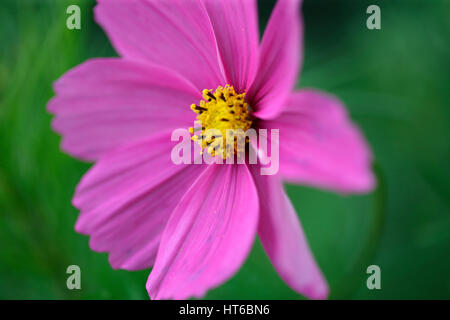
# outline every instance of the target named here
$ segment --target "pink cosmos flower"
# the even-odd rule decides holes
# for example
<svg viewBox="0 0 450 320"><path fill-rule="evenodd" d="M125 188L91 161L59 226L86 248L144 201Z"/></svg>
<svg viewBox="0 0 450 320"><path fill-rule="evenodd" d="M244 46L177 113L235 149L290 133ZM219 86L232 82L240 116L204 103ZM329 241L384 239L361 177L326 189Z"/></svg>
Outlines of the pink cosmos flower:
<svg viewBox="0 0 450 320"><path fill-rule="evenodd" d="M48 104L48 110L55 115L52 127L63 136L62 149L78 158L96 162L77 187L73 203L81 212L76 225L76 231L90 236L90 246L94 251L108 252L112 267L130 270L153 268L147 283L147 289L152 299L200 297L232 276L240 268L258 234L267 254L278 273L291 288L310 298L319 299L328 297L328 286L309 248L296 213L283 189L282 181L311 185L343 193L368 192L375 186L371 168L371 153L361 134L351 122L341 102L333 97L312 89L293 91L298 74L302 53L302 25L299 13L300 0L278 0L260 44L258 30L256 0L100 0L95 10L96 19L106 32L121 58L92 59L70 71L55 83L56 97ZM190 105L201 101L203 89L214 89L228 84L244 95L252 114L252 128L280 129L280 173L274 176L261 176L257 165L174 165L171 160L171 133L174 129L191 127L197 115L190 110Z"/></svg>

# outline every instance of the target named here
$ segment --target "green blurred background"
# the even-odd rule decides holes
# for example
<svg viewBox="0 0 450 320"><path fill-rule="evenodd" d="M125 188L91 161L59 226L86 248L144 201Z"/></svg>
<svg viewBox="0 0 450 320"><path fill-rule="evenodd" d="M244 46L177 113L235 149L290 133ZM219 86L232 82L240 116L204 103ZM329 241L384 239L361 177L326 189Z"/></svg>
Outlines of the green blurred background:
<svg viewBox="0 0 450 320"><path fill-rule="evenodd" d="M305 62L299 86L312 86L332 92L342 98L348 106L352 117L365 133L375 153L379 187L372 195L346 197L305 187L288 186L287 190L299 214L314 252L330 284L331 298L382 299L450 298L450 245L449 96L450 0L390 1L339 0L333 1L304 0L305 37ZM88 238L73 231L77 213L70 203L78 181L90 166L62 153L59 148L60 137L50 130L51 116L45 111L46 103L53 96L51 84L66 71L92 57L114 56L115 52L91 16L95 0L1 0L0 8L0 299L148 299L144 284L150 271L132 272L111 270L106 254L93 252L88 248ZM211 299L301 299L281 281L257 241L249 258L236 276L206 296ZM71 291L66 288L66 267L72 264L80 265L82 274L82 289ZM66 29L66 7L78 3L82 12L82 30ZM366 29L366 9L371 3L381 6L382 30ZM368 290L366 269L371 263L381 266L381 290ZM262 27L266 22L274 2L259 1Z"/></svg>

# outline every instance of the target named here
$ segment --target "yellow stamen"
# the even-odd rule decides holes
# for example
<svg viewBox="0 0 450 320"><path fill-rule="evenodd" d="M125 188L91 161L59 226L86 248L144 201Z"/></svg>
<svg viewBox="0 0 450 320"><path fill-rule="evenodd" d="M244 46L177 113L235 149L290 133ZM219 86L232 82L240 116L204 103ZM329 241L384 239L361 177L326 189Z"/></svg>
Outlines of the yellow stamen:
<svg viewBox="0 0 450 320"><path fill-rule="evenodd" d="M202 150L206 148L211 155L215 156L217 152L222 155L223 160L228 157L234 149L234 154L238 155L244 151L241 146L238 147L237 141L226 141L227 130L231 130L234 132L241 130L245 133L252 126L252 119L249 112L249 107L245 100L245 93L237 94L232 86L228 85L224 87L219 86L214 93L210 90L203 90L203 99L199 105L192 104L191 109L198 114L197 120L201 122L201 127L189 128L189 130L193 135L192 140L197 141L202 148Z"/></svg>

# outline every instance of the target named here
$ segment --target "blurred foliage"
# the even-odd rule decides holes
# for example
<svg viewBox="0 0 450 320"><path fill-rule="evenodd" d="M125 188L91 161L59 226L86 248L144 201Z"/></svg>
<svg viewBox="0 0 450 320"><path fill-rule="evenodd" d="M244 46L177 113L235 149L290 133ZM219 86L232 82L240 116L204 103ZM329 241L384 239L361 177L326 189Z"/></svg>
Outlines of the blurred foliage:
<svg viewBox="0 0 450 320"><path fill-rule="evenodd" d="M449 151L449 78L450 0L393 1L338 0L334 1L305 0L303 13L305 22L305 61L299 85L321 88L337 95L347 104L352 117L365 133L375 153L379 187L372 195L346 197L306 187L288 186L287 190L299 214L313 250L331 286L331 298L387 299L404 298L450 298L450 268ZM90 251L87 238L73 231L77 213L70 203L77 181L90 166L66 155L59 150L60 137L50 130L51 117L45 110L46 103L53 96L51 84L66 71L92 57L115 56L114 52L103 32L95 23L92 16L93 0L1 0L0 6L0 148L0 299L147 299L145 284L149 271L133 272L112 270L107 261L107 255ZM301 299L281 281L257 241L249 258L234 278L208 294L209 299ZM382 269L382 290L370 291L365 287L366 267L377 263ZM66 9L69 4L79 4L82 10L82 29L70 31L65 27ZM66 290L66 266L78 264L82 271L82 291ZM371 4L379 4L382 15L382 30L368 30L365 25L367 17L366 8ZM262 26L267 20L274 1L259 1Z"/></svg>

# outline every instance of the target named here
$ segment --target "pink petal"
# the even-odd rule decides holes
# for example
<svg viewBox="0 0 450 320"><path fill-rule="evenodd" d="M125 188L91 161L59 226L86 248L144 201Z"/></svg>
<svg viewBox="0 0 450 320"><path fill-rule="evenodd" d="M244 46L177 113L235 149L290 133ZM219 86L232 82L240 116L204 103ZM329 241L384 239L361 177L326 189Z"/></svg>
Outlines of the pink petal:
<svg viewBox="0 0 450 320"><path fill-rule="evenodd" d="M350 119L342 103L336 98L314 90L303 90L293 94L287 103L286 109L278 118L271 121L262 121L261 126L268 128L280 128L280 172L287 181L330 189L343 193L358 192L368 192L374 188L375 180L371 168L371 162L372 158L370 149L363 136Z"/></svg>
<svg viewBox="0 0 450 320"><path fill-rule="evenodd" d="M197 102L201 99L200 93L188 82L171 71L157 66L127 61L122 59L95 59L87 62L70 71L58 80L54 86L57 96L51 100L47 109L56 116L52 124L54 129L63 135L62 148L73 156L88 160L95 160L109 151L122 145L162 131L171 131L177 128L187 128L193 125L195 117L189 108L190 104Z"/></svg>
<svg viewBox="0 0 450 320"><path fill-rule="evenodd" d="M248 94L249 100L256 111L254 114L257 118L269 119L273 118L280 113L289 94L295 85L302 58L301 51L302 29L300 14L299 9L301 0L278 0L268 24L262 40L259 64L259 69L255 80Z"/></svg>
<svg viewBox="0 0 450 320"><path fill-rule="evenodd" d="M207 290L217 286L233 275L238 270L249 251L254 239L258 218L258 200L254 183L246 165L211 165L196 181L185 195L173 213L164 232L154 268L147 282L147 289L152 299L185 299L192 296L200 297L204 295Z"/></svg>
<svg viewBox="0 0 450 320"><path fill-rule="evenodd" d="M258 234L267 254L275 268L284 281L293 289L311 299L325 299L328 295L328 286L311 252L295 210L284 191L279 176L264 176L260 175L259 166L252 166L251 169L257 186L260 203L260 216L258 230Z"/></svg>
<svg viewBox="0 0 450 320"><path fill-rule="evenodd" d="M201 0L159 0L155 1L141 0L99 0L99 4L95 9L96 19L106 32L117 50L122 56L131 59L145 60L174 70L196 85L198 90L215 88L220 84L225 84L220 67L216 42L209 17Z"/></svg>
<svg viewBox="0 0 450 320"><path fill-rule="evenodd" d="M174 165L170 157L172 144L169 136L165 135L160 136L119 149L101 158L84 177L77 188L73 204L82 211L76 224L76 231L91 236L90 245L93 250L110 253L109 259L112 267L131 270L144 269L153 265L162 232L173 210L190 185L200 174L205 167L198 165Z"/></svg>
<svg viewBox="0 0 450 320"><path fill-rule="evenodd" d="M257 8L256 0L229 0L225 1L209 0L203 0L208 11L217 41L217 43L225 72L229 84L233 85L236 90L240 92L248 89L255 75L258 65L258 46L259 38Z"/></svg>

